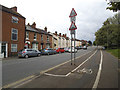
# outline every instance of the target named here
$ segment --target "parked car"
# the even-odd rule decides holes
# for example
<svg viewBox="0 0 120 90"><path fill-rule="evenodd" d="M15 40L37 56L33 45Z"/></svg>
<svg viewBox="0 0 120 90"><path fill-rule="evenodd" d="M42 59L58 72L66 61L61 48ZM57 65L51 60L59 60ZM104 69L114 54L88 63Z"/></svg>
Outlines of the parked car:
<svg viewBox="0 0 120 90"><path fill-rule="evenodd" d="M56 48L56 52L59 53L64 53L65 52L64 48Z"/></svg>
<svg viewBox="0 0 120 90"><path fill-rule="evenodd" d="M51 48L47 48L43 49L41 53L44 55L48 54L46 55L55 54L56 54L56 50L55 50Z"/></svg>
<svg viewBox="0 0 120 90"><path fill-rule="evenodd" d="M37 50L31 49L22 49L24 50L20 50L18 53L18 57L23 57L27 58L33 56L41 56L41 52Z"/></svg>
<svg viewBox="0 0 120 90"><path fill-rule="evenodd" d="M65 52L68 52L69 51L69 47L65 47L67 48L64 48Z"/></svg>
<svg viewBox="0 0 120 90"><path fill-rule="evenodd" d="M72 48L72 53L74 53L74 49L76 54L77 50L77 49ZM68 52L71 53L71 48L69 48Z"/></svg>
<svg viewBox="0 0 120 90"><path fill-rule="evenodd" d="M87 49L87 46L83 46L83 49Z"/></svg>

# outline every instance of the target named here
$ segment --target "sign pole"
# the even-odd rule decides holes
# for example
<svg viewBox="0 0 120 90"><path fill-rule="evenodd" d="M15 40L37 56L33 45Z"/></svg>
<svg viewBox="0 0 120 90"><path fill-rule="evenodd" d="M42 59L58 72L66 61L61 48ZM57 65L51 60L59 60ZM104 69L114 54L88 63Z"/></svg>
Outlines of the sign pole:
<svg viewBox="0 0 120 90"><path fill-rule="evenodd" d="M74 66L75 64L75 52L76 54L75 49L75 32L74 35Z"/></svg>
<svg viewBox="0 0 120 90"><path fill-rule="evenodd" d="M69 17L70 17L71 25L69 29L71 34L71 65L72 65L72 62L73 62L74 64L75 65L75 59L76 55L75 57L75 31L77 28L75 24L77 14L75 10L74 9L73 7L72 10ZM73 38L74 40L74 57L73 57L72 57L72 51L73 47L72 49L72 44ZM72 60L72 58L75 58L73 60L74 60L74 61L72 61ZM73 37L72 39L72 35L74 35L74 38Z"/></svg>
<svg viewBox="0 0 120 90"><path fill-rule="evenodd" d="M71 32L71 66L72 64L72 30Z"/></svg>

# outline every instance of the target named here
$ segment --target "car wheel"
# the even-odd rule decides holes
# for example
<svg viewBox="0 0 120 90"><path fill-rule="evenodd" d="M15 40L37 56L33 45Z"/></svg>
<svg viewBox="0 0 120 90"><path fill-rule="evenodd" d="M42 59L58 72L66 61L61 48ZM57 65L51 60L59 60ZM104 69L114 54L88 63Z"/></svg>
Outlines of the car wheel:
<svg viewBox="0 0 120 90"><path fill-rule="evenodd" d="M25 58L28 58L30 56L26 55L25 54Z"/></svg>
<svg viewBox="0 0 120 90"><path fill-rule="evenodd" d="M42 56L40 55L42 54L38 54L38 57Z"/></svg>

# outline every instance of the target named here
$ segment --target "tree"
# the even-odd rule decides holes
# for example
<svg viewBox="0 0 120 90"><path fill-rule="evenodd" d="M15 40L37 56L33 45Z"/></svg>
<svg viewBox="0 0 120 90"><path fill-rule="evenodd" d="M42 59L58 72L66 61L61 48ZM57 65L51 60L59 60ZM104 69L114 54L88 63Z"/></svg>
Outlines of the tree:
<svg viewBox="0 0 120 90"><path fill-rule="evenodd" d="M107 7L107 9L112 10L114 11L112 12L118 12L116 11L120 10L120 2L116 0L109 0L109 4L108 2L109 7ZM106 0L106 1L107 1L108 0Z"/></svg>
<svg viewBox="0 0 120 90"><path fill-rule="evenodd" d="M95 46L96 45L96 41L93 41L93 45Z"/></svg>
<svg viewBox="0 0 120 90"><path fill-rule="evenodd" d="M120 36L119 38L120 34L120 28L119 30L120 26L118 18L119 19L118 15L120 14L116 14L114 17L110 18L109 18L104 22L102 27L95 33L96 38L95 41L97 45L102 45L103 46L110 47L111 48L120 46L119 41L120 43L120 38L119 40Z"/></svg>
<svg viewBox="0 0 120 90"><path fill-rule="evenodd" d="M88 42L91 47L92 43L92 42L89 40Z"/></svg>

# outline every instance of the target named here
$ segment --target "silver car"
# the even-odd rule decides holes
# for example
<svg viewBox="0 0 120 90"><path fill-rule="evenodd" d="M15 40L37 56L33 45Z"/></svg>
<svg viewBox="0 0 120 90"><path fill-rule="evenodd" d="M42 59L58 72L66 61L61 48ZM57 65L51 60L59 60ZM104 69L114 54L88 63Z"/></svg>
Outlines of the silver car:
<svg viewBox="0 0 120 90"><path fill-rule="evenodd" d="M23 57L27 58L33 56L41 56L41 52L37 50L31 49L22 49L24 50L20 50L18 53L18 57Z"/></svg>
<svg viewBox="0 0 120 90"><path fill-rule="evenodd" d="M52 54L56 54L57 53L56 50L55 50L51 48L47 48L43 49L41 53L44 55L47 54L48 55Z"/></svg>

